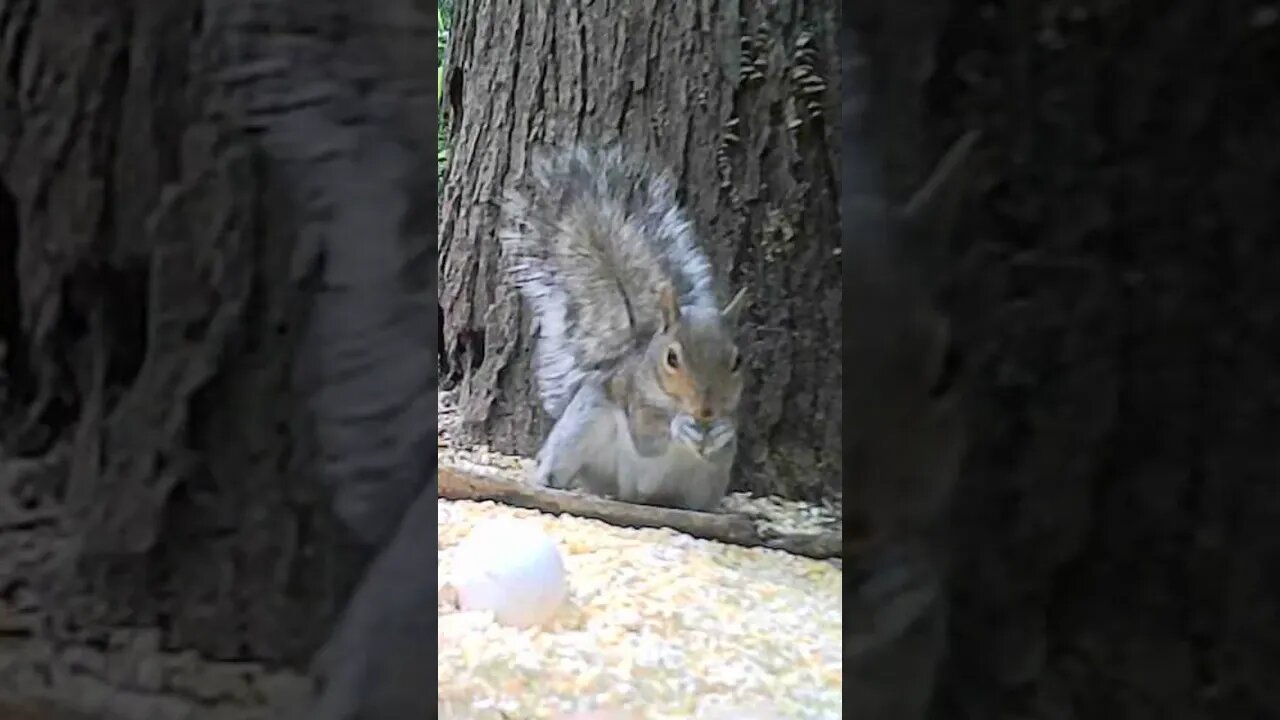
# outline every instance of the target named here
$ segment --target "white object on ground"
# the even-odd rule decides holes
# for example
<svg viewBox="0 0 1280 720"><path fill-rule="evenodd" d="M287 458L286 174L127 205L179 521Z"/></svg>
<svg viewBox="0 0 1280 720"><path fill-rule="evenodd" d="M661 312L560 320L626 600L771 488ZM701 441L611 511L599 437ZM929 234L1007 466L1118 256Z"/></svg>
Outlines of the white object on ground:
<svg viewBox="0 0 1280 720"><path fill-rule="evenodd" d="M500 519L484 522L458 545L454 565L458 569L450 584L456 590L458 606L465 611L492 611L500 624L523 628L543 624L553 616L566 597L566 574L563 559L554 541L534 525L510 519Z"/></svg>

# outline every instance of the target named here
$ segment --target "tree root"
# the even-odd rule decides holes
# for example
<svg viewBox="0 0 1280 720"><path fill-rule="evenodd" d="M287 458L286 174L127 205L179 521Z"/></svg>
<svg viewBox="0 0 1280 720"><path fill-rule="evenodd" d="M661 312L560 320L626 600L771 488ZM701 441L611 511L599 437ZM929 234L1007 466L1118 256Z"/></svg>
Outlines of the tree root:
<svg viewBox="0 0 1280 720"><path fill-rule="evenodd" d="M842 558L843 552L842 533L832 532L780 535L762 534L750 518L739 514L701 512L629 503L573 492L535 486L491 476L474 470L442 465L438 468L439 498L454 500L496 501L504 504L556 514L566 513L576 516L596 519L615 526L630 527L669 528L695 537L748 547L766 547L816 559Z"/></svg>

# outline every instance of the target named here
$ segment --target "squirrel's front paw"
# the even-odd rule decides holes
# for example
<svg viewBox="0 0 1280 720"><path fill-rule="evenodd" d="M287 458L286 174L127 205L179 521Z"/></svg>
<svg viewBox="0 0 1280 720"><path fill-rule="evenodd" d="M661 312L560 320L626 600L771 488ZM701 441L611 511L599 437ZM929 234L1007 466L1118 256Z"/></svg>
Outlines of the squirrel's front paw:
<svg viewBox="0 0 1280 720"><path fill-rule="evenodd" d="M704 441L705 434L701 426L692 416L685 414L676 414L671 421L671 436L674 441L686 446L695 452L701 453L701 449Z"/></svg>
<svg viewBox="0 0 1280 720"><path fill-rule="evenodd" d="M707 456L713 455L727 448L736 439L736 430L733 424L726 420L718 420L712 424L706 433L702 453Z"/></svg>
<svg viewBox="0 0 1280 720"><path fill-rule="evenodd" d="M732 445L736 437L736 430L732 422L725 420L718 420L708 425L701 424L689 415L681 414L674 417L671 424L672 437L674 441L683 445L704 458L708 458L720 453Z"/></svg>

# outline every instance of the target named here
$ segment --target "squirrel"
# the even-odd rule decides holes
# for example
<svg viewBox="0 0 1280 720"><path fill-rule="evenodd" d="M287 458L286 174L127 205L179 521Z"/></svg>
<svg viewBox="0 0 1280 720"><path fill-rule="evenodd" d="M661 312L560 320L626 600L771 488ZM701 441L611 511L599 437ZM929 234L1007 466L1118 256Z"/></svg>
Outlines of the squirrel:
<svg viewBox="0 0 1280 720"><path fill-rule="evenodd" d="M705 511L714 510L726 494L738 445L736 415L743 389L742 355L733 337L748 299L745 286L724 307L716 300L710 262L676 196L673 176L615 148L575 147L537 151L531 159L531 194L512 188L504 195L499 239L507 271L536 321L532 368L541 404L555 423L540 449L530 483L561 489L578 489L628 502Z"/></svg>

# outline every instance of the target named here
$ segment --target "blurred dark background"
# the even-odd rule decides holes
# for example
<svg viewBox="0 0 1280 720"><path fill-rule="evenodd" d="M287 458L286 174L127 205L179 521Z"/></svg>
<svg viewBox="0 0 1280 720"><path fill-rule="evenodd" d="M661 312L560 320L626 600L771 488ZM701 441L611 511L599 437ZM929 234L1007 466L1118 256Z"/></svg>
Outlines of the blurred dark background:
<svg viewBox="0 0 1280 720"><path fill-rule="evenodd" d="M1280 75L1280 5L1270 2L1175 0L1168 2L954 2L874 4L867 52L880 73L877 115L894 119L884 124L890 185L901 194L954 138L969 128L983 132L970 199L956 236L946 302L978 379L968 458L957 490L949 543L955 556L951 651L942 671L938 718L1124 718L1199 719L1280 717L1280 446Z"/></svg>

